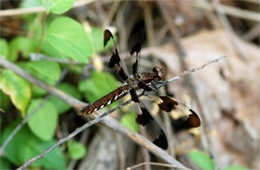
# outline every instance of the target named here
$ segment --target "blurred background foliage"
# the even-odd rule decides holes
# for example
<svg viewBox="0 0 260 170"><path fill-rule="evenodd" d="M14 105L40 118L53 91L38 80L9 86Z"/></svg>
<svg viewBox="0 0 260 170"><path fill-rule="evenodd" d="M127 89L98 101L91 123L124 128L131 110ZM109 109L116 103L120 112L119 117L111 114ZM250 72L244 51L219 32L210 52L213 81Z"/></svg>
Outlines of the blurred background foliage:
<svg viewBox="0 0 260 170"><path fill-rule="evenodd" d="M106 67L111 53L112 41L104 50L103 45L103 32L106 27L112 30L125 63L129 68L131 61L127 55L129 47L140 38L139 29L141 24L145 23L146 30L143 45L141 70L151 69L153 65L163 65L167 71L167 77L172 77L187 69L196 67L215 57L227 56L226 62L195 75L192 81L193 86L184 86L182 81L169 87L170 91L187 105L191 105L199 111L204 125L196 132L192 132L170 135L169 140L172 145L169 152L186 166L192 169L211 169L222 168L227 170L236 169L259 169L259 146L260 122L259 109L259 73L260 67L259 34L259 0L217 0L155 1L69 0L0 0L0 57L13 63L40 80L78 99L91 103L120 86L118 77ZM0 67L0 120L1 132L0 143L2 147L4 142L19 123L29 114L34 114L11 140L0 154L0 169L11 169L19 167L31 158L41 153L74 130L84 124L86 120L78 116L72 107L57 97L14 73L11 69ZM88 129L65 144L58 147L39 160L30 165L30 168L53 169L114 169L125 168L147 160L142 150L129 140L103 127L96 126ZM135 123L135 115L129 106L112 115L131 130L138 132L138 127ZM165 122L170 120L161 116L160 121L166 131L172 134L172 130L167 127ZM149 156L149 161L160 161L153 156ZM118 102L109 107L117 106ZM125 112L120 117L120 112Z"/></svg>

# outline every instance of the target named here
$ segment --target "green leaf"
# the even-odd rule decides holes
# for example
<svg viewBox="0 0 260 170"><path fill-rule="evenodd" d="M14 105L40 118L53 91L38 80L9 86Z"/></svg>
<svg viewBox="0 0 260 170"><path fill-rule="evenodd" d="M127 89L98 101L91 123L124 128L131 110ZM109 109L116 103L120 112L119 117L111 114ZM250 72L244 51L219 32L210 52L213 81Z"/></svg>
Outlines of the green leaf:
<svg viewBox="0 0 260 170"><path fill-rule="evenodd" d="M42 141L38 138L32 134L28 127L29 126L23 126L9 143L5 149L5 155L8 160L14 164L18 166L20 166L24 163L29 159L41 153L47 149L51 146L57 142L53 140L46 142ZM57 147L46 155L46 156L37 161L32 164L32 166L36 166L40 167L40 166L53 169L53 168L60 169L65 169L66 165L65 158L60 148L61 147ZM7 137L17 125L17 121L13 123L5 129L3 133L1 133L0 143L2 144L4 140L6 140Z"/></svg>
<svg viewBox="0 0 260 170"><path fill-rule="evenodd" d="M61 17L54 19L48 28L42 45L42 50L46 52L48 54L52 56L57 55L56 57L68 57L76 60L80 62L86 63L88 62L88 58L93 54L93 47L84 29L79 23L74 20L67 17Z"/></svg>
<svg viewBox="0 0 260 170"><path fill-rule="evenodd" d="M136 113L132 112L131 112L124 114L121 118L120 122L125 126L135 132L139 132L139 128L137 123L136 122Z"/></svg>
<svg viewBox="0 0 260 170"><path fill-rule="evenodd" d="M228 165L230 166L226 166L223 170L248 170L248 168L242 166L234 165Z"/></svg>
<svg viewBox="0 0 260 170"><path fill-rule="evenodd" d="M9 161L4 158L0 158L0 170L6 170L10 169L10 165Z"/></svg>
<svg viewBox="0 0 260 170"><path fill-rule="evenodd" d="M61 14L69 10L72 6L74 2L74 0L54 0L54 6L50 9L50 13L51 12L55 14Z"/></svg>
<svg viewBox="0 0 260 170"><path fill-rule="evenodd" d="M189 155L191 158L201 169L206 170L214 170L215 168L215 164L212 159L208 156L209 155L205 153L197 150L193 150L189 152Z"/></svg>
<svg viewBox="0 0 260 170"><path fill-rule="evenodd" d="M43 101L43 103L41 99L35 99L37 100L32 100L32 101L28 109L27 114L31 113L32 112L36 112L31 118L28 122L29 127L34 134L41 139L45 141L48 141L52 139L55 133L56 126L57 124L58 114L56 109L54 105L51 103L47 101Z"/></svg>
<svg viewBox="0 0 260 170"><path fill-rule="evenodd" d="M53 96L50 96L49 100L51 103L55 103L55 106L59 114L66 112L72 107L60 99L55 96L51 95ZM77 88L76 88L70 84L66 83L65 83L58 85L58 89L61 90L66 93L78 99L81 99L81 95L78 91Z"/></svg>
<svg viewBox="0 0 260 170"><path fill-rule="evenodd" d="M35 51L35 49L34 44L32 39L25 37L16 37L10 42L9 49L9 53L8 60L12 61L16 61L18 57L18 54L23 54L21 55L29 59L29 54Z"/></svg>
<svg viewBox="0 0 260 170"><path fill-rule="evenodd" d="M56 64L58 63L42 60L38 61L34 61L28 62L27 61L25 70L29 72L41 80L49 84L54 85L59 78L61 73L61 70L59 64Z"/></svg>
<svg viewBox="0 0 260 170"><path fill-rule="evenodd" d="M30 101L31 97L31 89L29 83L11 71L7 70L4 70L0 75L0 89L3 90L4 93L10 96L12 102L15 106L16 108L20 110L23 116L24 116L25 111Z"/></svg>
<svg viewBox="0 0 260 170"><path fill-rule="evenodd" d="M67 145L68 147L69 155L71 159L76 160L80 159L84 157L86 153L86 149L85 146L78 142L71 140L69 142L68 140L68 145Z"/></svg>
<svg viewBox="0 0 260 170"><path fill-rule="evenodd" d="M7 59L9 50L8 48L8 44L6 40L4 39L0 39L0 55L4 57L6 59Z"/></svg>
<svg viewBox="0 0 260 170"><path fill-rule="evenodd" d="M56 81L59 79L61 72L61 70L59 64L53 62L42 60L38 61L35 61L23 63L19 63L20 66L28 72L46 83L51 85L55 85ZM33 85L32 88L32 93L33 97L39 97L44 95L45 93L46 95L46 91L36 85Z"/></svg>
<svg viewBox="0 0 260 170"><path fill-rule="evenodd" d="M87 80L81 81L79 84L79 91L84 93L85 98L90 102L93 102L98 99L102 97L118 87L115 79L111 74L107 73L92 72L91 74L91 78Z"/></svg>

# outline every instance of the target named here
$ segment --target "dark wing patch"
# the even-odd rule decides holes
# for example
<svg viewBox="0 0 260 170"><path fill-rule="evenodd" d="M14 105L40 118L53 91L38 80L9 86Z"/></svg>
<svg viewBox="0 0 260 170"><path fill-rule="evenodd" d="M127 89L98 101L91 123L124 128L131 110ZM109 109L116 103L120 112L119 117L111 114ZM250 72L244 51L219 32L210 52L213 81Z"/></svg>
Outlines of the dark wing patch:
<svg viewBox="0 0 260 170"><path fill-rule="evenodd" d="M197 113L191 109L189 107L189 110L190 114L186 116L183 116L179 118L178 119L173 121L173 126L176 132L177 131L193 128L199 127L201 123L200 119ZM177 102L177 101L166 96L161 96L159 97L162 101L162 103L158 104L159 108L163 110L163 111L170 112L175 109L181 110L179 107L180 103ZM182 105L186 107L188 106Z"/></svg>
<svg viewBox="0 0 260 170"><path fill-rule="evenodd" d="M132 56L135 52L136 54L136 60L132 67L132 72L134 76L138 71L139 57L139 53L141 50L141 42L139 42L137 43L131 48L130 53Z"/></svg>
<svg viewBox="0 0 260 170"><path fill-rule="evenodd" d="M165 150L168 148L168 142L166 137L163 131L161 130L160 129L160 133L159 137L154 140L153 143L161 148Z"/></svg>
<svg viewBox="0 0 260 170"><path fill-rule="evenodd" d="M196 114L198 113L196 113L191 109L188 110L193 114L190 114L187 120L186 121L187 127L189 128L193 128L198 127L202 124L201 123L199 116Z"/></svg>
<svg viewBox="0 0 260 170"><path fill-rule="evenodd" d="M169 112L176 108L176 107L178 104L178 102L166 96L159 96L159 97L162 101L162 103L158 104L159 108L163 110L164 111Z"/></svg>
<svg viewBox="0 0 260 170"><path fill-rule="evenodd" d="M130 53L132 56L135 52L137 56L138 54L141 50L141 42L136 43L132 48L131 47Z"/></svg>
<svg viewBox="0 0 260 170"><path fill-rule="evenodd" d="M201 123L200 119L197 114L193 111L190 111L193 113L188 116L189 117L185 116L181 117L173 121L172 120L172 125L174 129L174 131L178 131L187 130L187 129L199 127Z"/></svg>
<svg viewBox="0 0 260 170"><path fill-rule="evenodd" d="M114 48L113 53L110 59L109 66L110 68L114 68L114 67L116 63L119 67L120 65L119 66L120 60L120 58L117 48ZM113 40L113 36L112 34L107 28L104 32L104 47L106 46L108 41L112 38Z"/></svg>
<svg viewBox="0 0 260 170"><path fill-rule="evenodd" d="M140 100L139 100L135 90L133 89L130 90L131 99L136 103L140 103Z"/></svg>
<svg viewBox="0 0 260 170"><path fill-rule="evenodd" d="M143 126L147 125L147 124L152 122L154 120L152 116L150 114L146 108L142 107L140 107L142 112L142 114L139 114L136 119L137 123Z"/></svg>
<svg viewBox="0 0 260 170"><path fill-rule="evenodd" d="M139 106L139 103L137 103L141 110L141 114L137 116L136 120L138 124L139 124L143 126L148 138L156 145L161 148L165 150L168 148L168 144L167 139L163 131L160 126L154 119L151 115L146 108Z"/></svg>
<svg viewBox="0 0 260 170"><path fill-rule="evenodd" d="M104 31L104 48L107 44L107 43L110 39L111 37L113 40L113 36L111 32L107 29Z"/></svg>
<svg viewBox="0 0 260 170"><path fill-rule="evenodd" d="M120 67L120 70L118 72L120 78L124 81L125 81L129 78L128 77L124 71L122 67Z"/></svg>
<svg viewBox="0 0 260 170"><path fill-rule="evenodd" d="M120 57L117 49L116 48L114 53L113 51L113 54L110 59L109 66L109 68L114 68L114 67L116 63L119 67L121 65L119 64L121 60L120 61Z"/></svg>

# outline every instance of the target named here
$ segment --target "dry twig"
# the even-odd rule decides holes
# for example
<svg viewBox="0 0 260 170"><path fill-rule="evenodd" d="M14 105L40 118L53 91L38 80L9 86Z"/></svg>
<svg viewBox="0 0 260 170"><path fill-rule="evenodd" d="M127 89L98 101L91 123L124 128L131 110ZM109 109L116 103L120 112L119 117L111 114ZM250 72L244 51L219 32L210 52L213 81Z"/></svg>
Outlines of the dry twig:
<svg viewBox="0 0 260 170"><path fill-rule="evenodd" d="M179 167L174 166L176 165L162 164L164 163L151 162L143 162L141 163L140 163L131 167L126 168L126 170L132 170L137 168L141 166L148 165L146 164L151 165L162 167L177 168L178 170ZM186 170L190 170L191 169L185 168Z"/></svg>
<svg viewBox="0 0 260 170"><path fill-rule="evenodd" d="M214 0L213 5L213 6L216 11L218 15L218 17L223 26L227 33L230 38L231 43L236 51L243 60L246 61L247 59L247 58L242 45L237 40L238 38L234 32L234 31L226 15L225 15L223 7L220 4L219 0Z"/></svg>
<svg viewBox="0 0 260 170"><path fill-rule="evenodd" d="M217 5L222 9L223 13L227 14L228 15L237 17L243 19L245 19L257 22L259 23L260 21L259 13L246 10L233 7L221 4ZM194 7L200 8L208 10L214 10L214 8L211 4L204 1L199 0L195 1L190 1Z"/></svg>
<svg viewBox="0 0 260 170"><path fill-rule="evenodd" d="M100 122L118 132L127 136L133 140L137 143L143 146L156 155L168 163L173 164L179 168L186 168L182 164L172 157L167 153L153 144L149 140L142 136L129 130L119 123L114 119L107 115L122 107L127 104L131 102L131 99L115 108L101 115L93 115L94 119L88 122L82 126L78 128L70 134L62 139L42 153L29 160L23 165L18 169L23 169L27 167L34 162L45 156L47 153L51 151L58 146L66 142L73 137L92 125ZM72 97L44 83L25 72L20 68L6 60L0 56L0 65L6 68L11 70L17 74L21 76L27 80L38 85L43 88L50 93L63 100L75 108L82 107L84 103L75 99ZM193 70L183 72L182 74L173 78L169 80L164 81L158 88L166 84L179 79L184 76L194 72L202 69L211 64L219 61L225 57L222 57L217 59L209 61L200 67L192 69Z"/></svg>
<svg viewBox="0 0 260 170"><path fill-rule="evenodd" d="M12 9L4 10L0 10L0 17L6 17L19 16L28 14L39 13L47 12L46 8L42 7L35 7L33 8L24 8ZM73 4L72 8L74 8L85 5L89 4L95 1L96 0L79 0L77 1Z"/></svg>

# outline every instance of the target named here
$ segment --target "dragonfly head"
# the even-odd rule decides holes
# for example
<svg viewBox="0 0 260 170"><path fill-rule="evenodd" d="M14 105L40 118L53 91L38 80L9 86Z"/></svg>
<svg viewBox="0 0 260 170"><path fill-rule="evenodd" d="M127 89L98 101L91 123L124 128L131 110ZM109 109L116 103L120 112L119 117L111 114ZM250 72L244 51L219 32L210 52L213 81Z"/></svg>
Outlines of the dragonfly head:
<svg viewBox="0 0 260 170"><path fill-rule="evenodd" d="M156 78L160 80L164 78L165 74L165 71L161 68L157 66L153 68L153 72L155 73Z"/></svg>

